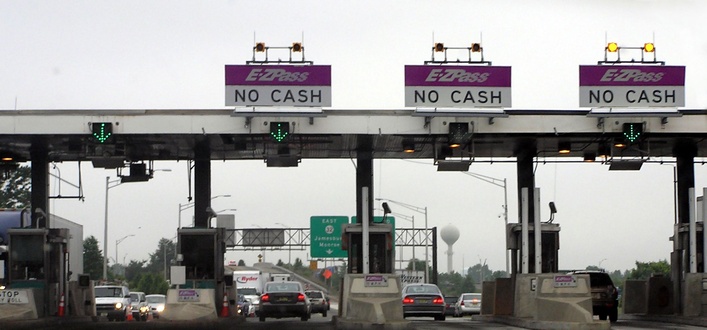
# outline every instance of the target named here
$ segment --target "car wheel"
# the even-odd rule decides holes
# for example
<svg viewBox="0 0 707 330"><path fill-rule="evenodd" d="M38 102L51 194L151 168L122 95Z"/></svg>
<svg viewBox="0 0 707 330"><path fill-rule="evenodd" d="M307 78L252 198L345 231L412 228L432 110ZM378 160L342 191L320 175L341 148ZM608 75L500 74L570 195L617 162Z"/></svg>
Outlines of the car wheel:
<svg viewBox="0 0 707 330"><path fill-rule="evenodd" d="M435 316L435 320L440 321L445 321L446 318L445 315L440 315L442 316Z"/></svg>
<svg viewBox="0 0 707 330"><path fill-rule="evenodd" d="M259 321L261 322L265 322L265 316L261 316L263 315L259 316Z"/></svg>
<svg viewBox="0 0 707 330"><path fill-rule="evenodd" d="M301 318L301 321L308 321L308 319L309 319L307 315L303 315Z"/></svg>
<svg viewBox="0 0 707 330"><path fill-rule="evenodd" d="M604 312L600 313L599 314L599 319L602 320L606 320L607 318L607 314Z"/></svg>
<svg viewBox="0 0 707 330"><path fill-rule="evenodd" d="M613 323L617 322L618 318L618 309L619 308L615 307L609 312L609 319L611 323Z"/></svg>
<svg viewBox="0 0 707 330"><path fill-rule="evenodd" d="M327 317L327 311L324 311L322 314L323 317Z"/></svg>

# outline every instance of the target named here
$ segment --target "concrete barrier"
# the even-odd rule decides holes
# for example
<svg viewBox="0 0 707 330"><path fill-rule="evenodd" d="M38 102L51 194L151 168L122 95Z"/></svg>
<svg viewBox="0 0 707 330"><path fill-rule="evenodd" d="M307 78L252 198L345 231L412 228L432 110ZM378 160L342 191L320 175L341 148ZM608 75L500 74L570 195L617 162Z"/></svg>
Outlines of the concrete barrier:
<svg viewBox="0 0 707 330"><path fill-rule="evenodd" d="M0 291L2 302L0 305L0 321L13 320L17 320L38 319L38 308L37 303L44 303L40 301L35 300L35 292L41 289L5 289Z"/></svg>
<svg viewBox="0 0 707 330"><path fill-rule="evenodd" d="M537 311L535 316L535 320L566 322L589 323L593 323L591 287L589 280L589 275L573 275L543 274L538 276L537 293L536 291Z"/></svg>
<svg viewBox="0 0 707 330"><path fill-rule="evenodd" d="M374 326L390 329L407 327L409 322L405 321L403 315L401 286L400 277L392 274L345 274L341 300L339 304L339 316L336 323L339 328L355 328L366 329Z"/></svg>
<svg viewBox="0 0 707 330"><path fill-rule="evenodd" d="M215 289L170 289L167 293L167 297L164 311L160 318L166 320L216 320L217 316L215 304Z"/></svg>
<svg viewBox="0 0 707 330"><path fill-rule="evenodd" d="M482 299L480 314L485 315L491 315L494 313L494 309L495 293L496 293L495 286L496 283L493 281L484 281L482 284Z"/></svg>
<svg viewBox="0 0 707 330"><path fill-rule="evenodd" d="M647 284L647 280L626 280L624 283L624 289L622 295L622 305L624 314L645 314L647 311L647 293L646 288Z"/></svg>
<svg viewBox="0 0 707 330"><path fill-rule="evenodd" d="M498 278L494 287L495 292L494 296L493 307L493 315L513 315L514 305L514 291L513 282L511 278Z"/></svg>

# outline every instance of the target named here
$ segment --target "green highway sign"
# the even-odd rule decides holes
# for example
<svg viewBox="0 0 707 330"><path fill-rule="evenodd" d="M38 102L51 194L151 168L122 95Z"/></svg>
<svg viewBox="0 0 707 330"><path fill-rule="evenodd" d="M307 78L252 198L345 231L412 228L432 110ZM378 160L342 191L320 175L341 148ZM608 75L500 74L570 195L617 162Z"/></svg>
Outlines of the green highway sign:
<svg viewBox="0 0 707 330"><path fill-rule="evenodd" d="M349 216L310 216L310 256L313 258L348 258L348 251L342 250L341 243L342 229L342 225L349 223Z"/></svg>

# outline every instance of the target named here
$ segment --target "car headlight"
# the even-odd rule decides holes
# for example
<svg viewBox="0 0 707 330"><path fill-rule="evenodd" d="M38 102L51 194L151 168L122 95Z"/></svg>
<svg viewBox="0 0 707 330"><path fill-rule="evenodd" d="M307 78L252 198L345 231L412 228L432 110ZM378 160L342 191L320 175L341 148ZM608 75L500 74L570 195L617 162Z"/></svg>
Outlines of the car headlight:
<svg viewBox="0 0 707 330"><path fill-rule="evenodd" d="M115 304L115 309L121 309L123 306L123 304L119 302Z"/></svg>
<svg viewBox="0 0 707 330"><path fill-rule="evenodd" d="M149 311L149 307L147 306L143 306L141 307L140 308L140 312L145 312Z"/></svg>
<svg viewBox="0 0 707 330"><path fill-rule="evenodd" d="M164 310L164 306L159 306L155 309L159 312L163 312Z"/></svg>

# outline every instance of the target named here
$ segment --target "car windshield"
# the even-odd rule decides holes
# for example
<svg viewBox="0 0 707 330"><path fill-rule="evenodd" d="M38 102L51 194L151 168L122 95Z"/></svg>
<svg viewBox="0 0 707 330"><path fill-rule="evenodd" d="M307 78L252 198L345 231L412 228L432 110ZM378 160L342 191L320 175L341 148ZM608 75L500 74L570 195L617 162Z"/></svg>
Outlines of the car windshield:
<svg viewBox="0 0 707 330"><path fill-rule="evenodd" d="M479 299L481 298L481 294L465 294L464 296L463 294L462 300L466 300Z"/></svg>
<svg viewBox="0 0 707 330"><path fill-rule="evenodd" d="M166 297L158 296L149 296L146 298L148 303L164 303L166 299L164 298Z"/></svg>
<svg viewBox="0 0 707 330"><path fill-rule="evenodd" d="M309 291L311 292L306 292L307 296L311 298L323 298L322 293L317 291Z"/></svg>
<svg viewBox="0 0 707 330"><path fill-rule="evenodd" d="M245 295L258 295L258 293L256 289L254 288L240 288L236 290L238 290L238 293Z"/></svg>
<svg viewBox="0 0 707 330"><path fill-rule="evenodd" d="M120 288L95 288L95 297L122 297L122 289Z"/></svg>
<svg viewBox="0 0 707 330"><path fill-rule="evenodd" d="M444 299L446 304L447 303L453 303L457 302L458 298L459 297L446 297Z"/></svg>
<svg viewBox="0 0 707 330"><path fill-rule="evenodd" d="M300 287L299 284L295 283L286 283L282 282L284 283L269 283L267 286L266 291L273 292L284 292L291 291L289 292L296 291L300 291Z"/></svg>
<svg viewBox="0 0 707 330"><path fill-rule="evenodd" d="M132 294L131 292L130 297L131 302L139 302L139 295L137 294Z"/></svg>
<svg viewBox="0 0 707 330"><path fill-rule="evenodd" d="M435 294L439 293L439 289L435 286L427 285L419 285L414 286L411 286L407 288L406 293L417 294Z"/></svg>

